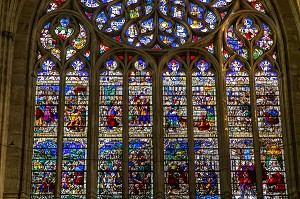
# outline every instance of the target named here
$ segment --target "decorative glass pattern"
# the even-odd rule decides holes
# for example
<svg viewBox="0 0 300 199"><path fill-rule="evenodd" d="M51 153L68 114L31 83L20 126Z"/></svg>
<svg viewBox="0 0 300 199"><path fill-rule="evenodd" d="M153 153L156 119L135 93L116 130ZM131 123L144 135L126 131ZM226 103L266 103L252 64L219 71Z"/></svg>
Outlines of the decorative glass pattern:
<svg viewBox="0 0 300 199"><path fill-rule="evenodd" d="M43 71L37 74L36 86L35 109L35 117L33 139L33 149L32 172L31 198L35 199L42 198L53 198L54 196L56 172L57 146L58 109L59 97L59 90L60 76L58 72L54 70L55 63L49 59L42 64Z"/></svg>
<svg viewBox="0 0 300 199"><path fill-rule="evenodd" d="M168 63L169 70L164 71L162 79L163 81L163 87L164 127L164 151L165 191L165 196L168 198L176 197L189 198L188 169L188 146L187 123L187 102L186 77L185 73L180 71L180 63L174 59Z"/></svg>
<svg viewBox="0 0 300 199"><path fill-rule="evenodd" d="M107 197L122 198L122 149L123 125L122 121L123 109L123 78L122 73L117 70L118 64L116 60L110 59L105 64L106 68L107 69L100 73L100 90L99 113L99 142L98 165L98 170L99 184L98 188L100 196L105 198Z"/></svg>
<svg viewBox="0 0 300 199"><path fill-rule="evenodd" d="M225 47L226 51L230 52L234 51L245 59L245 60L250 61L251 56L255 61L260 57L266 52L270 50L274 43L273 32L269 26L256 16L251 17L246 17L248 18L240 17L237 21L237 25L232 25L227 29L226 34L226 40L228 48ZM224 51L225 60L229 59L228 58L227 54ZM253 48L252 52L248 51Z"/></svg>
<svg viewBox="0 0 300 199"><path fill-rule="evenodd" d="M192 87L193 109L193 122L194 142L195 164L196 195L199 198L218 198L219 190L219 168L218 145L216 122L216 99L215 76L213 72L210 69L209 63L203 59L195 63L198 70L192 74Z"/></svg>
<svg viewBox="0 0 300 199"><path fill-rule="evenodd" d="M60 8L66 0L55 0L51 2L50 2L46 11L48 13L56 10Z"/></svg>
<svg viewBox="0 0 300 199"><path fill-rule="evenodd" d="M260 67L255 76L257 108L260 145L260 149L263 172L263 193L266 198L288 198L287 191L284 158L283 144L281 122L280 115L281 117L279 93L279 81L277 72L275 72L274 67L270 61L265 59L260 63Z"/></svg>
<svg viewBox="0 0 300 199"><path fill-rule="evenodd" d="M45 50L49 52L59 60L61 60L64 53L67 60L85 47L87 43L87 33L84 27L80 24L76 24L74 19L72 19L69 17L62 17L52 22L48 22L43 28L40 33L40 41L41 47ZM62 47L66 47L66 52L62 52ZM54 29L54 35L51 30L51 29Z"/></svg>
<svg viewBox="0 0 300 199"><path fill-rule="evenodd" d="M35 124L34 122L31 198L55 198L54 193L60 194L60 198L70 199L89 198L91 189L96 194L96 183L98 198L121 198L128 193L125 197L142 199L158 197L162 194L167 198L190 198L192 194L197 199L217 199L227 189L232 189L233 198L255 198L261 194L266 198L287 198L286 170L284 162L283 139L279 98L277 57L280 53L277 49L277 21L272 19L274 12L264 0L124 0L49 0L38 23L44 25L38 30L36 66ZM91 76L91 82L98 82L95 91L91 92L92 101L89 114L92 120L88 131L89 72ZM258 193L256 186L256 169L263 172L263 193ZM224 89L227 95L227 112L222 112L223 95L216 95ZM254 167L254 150L260 150L261 165ZM219 153L230 153L230 157L221 157L230 164L221 164L224 168L219 168ZM230 176L225 173L230 174L232 184L221 186L221 176ZM251 109L257 112L258 121L251 121ZM260 145L254 147L253 136L259 137ZM255 90L250 94L250 82L254 82ZM246 71L254 71L255 66L259 67L255 74ZM217 109L224 118L217 117ZM226 72L226 83L221 79ZM250 98L256 101L256 105L250 103ZM225 73L222 66L229 66ZM92 165L87 169L87 160ZM229 148L224 148L223 144L229 144ZM97 164L97 175L93 170ZM91 185L86 179L90 175ZM158 193L162 188L165 193ZM229 138L225 138L228 130ZM56 153L62 150L62 155ZM154 150L153 145L159 148Z"/></svg>
<svg viewBox="0 0 300 199"><path fill-rule="evenodd" d="M129 194L130 198L153 198L153 145L152 141L153 135L152 131L153 125L152 89L152 73L146 69L147 63L141 59L138 59L134 64L135 70L130 71L128 79L129 83L129 149L128 153L129 158L128 162L129 176Z"/></svg>
<svg viewBox="0 0 300 199"><path fill-rule="evenodd" d="M226 78L227 105L228 111L228 124L230 144L231 172L233 197L238 198L243 197L252 198L256 198L256 183L254 161L254 149L252 131L251 108L250 101L250 97L249 74L242 68L244 67L242 62L238 60L234 60L230 65Z"/></svg>
<svg viewBox="0 0 300 199"><path fill-rule="evenodd" d="M81 70L84 66L83 62L79 60L72 62L73 70L68 71L66 76L65 95L64 120L63 154L62 167L62 181L61 190L62 198L68 198L72 197L77 198L82 198L86 193L86 170L87 148L87 135L88 113L89 78L88 73L83 70Z"/></svg>
<svg viewBox="0 0 300 199"><path fill-rule="evenodd" d="M200 40L210 32L220 27L220 25L230 9L233 0L201 1L195 1L191 2L182 0L146 0L142 1L130 0L123 1L117 0L103 0L99 1L91 0L80 0L87 16L99 30L100 32L108 34L113 40L125 43L137 47L147 47L156 50L160 48L173 47L178 47L192 41L194 42Z"/></svg>
<svg viewBox="0 0 300 199"><path fill-rule="evenodd" d="M265 13L266 13L264 5L262 0L246 0L249 4L250 6L251 4L251 7L260 12Z"/></svg>

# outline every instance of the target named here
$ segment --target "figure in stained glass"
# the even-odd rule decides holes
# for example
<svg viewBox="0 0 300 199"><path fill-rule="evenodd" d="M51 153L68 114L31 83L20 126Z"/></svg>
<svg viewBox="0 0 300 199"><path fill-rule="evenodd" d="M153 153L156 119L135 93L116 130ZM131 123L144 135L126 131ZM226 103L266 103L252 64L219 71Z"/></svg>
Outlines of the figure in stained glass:
<svg viewBox="0 0 300 199"><path fill-rule="evenodd" d="M264 15L268 10L264 0L124 0L49 0L45 17L41 18L43 25L39 30L37 56L36 90L35 94L32 169L31 198L35 199L59 197L65 199L83 199L97 192L97 198L116 198L149 199L158 197L187 199L191 197L198 199L219 199L226 186L231 190L229 194L234 198L244 198L253 199L262 194L264 198L287 198L287 192L285 159L279 91L279 73L277 43L276 20L270 19L272 12ZM262 171L262 187L257 188L256 175L257 170ZM89 88L99 93L93 94L91 110L89 105ZM260 168L255 164L254 154L261 162ZM224 177L221 182L231 180L231 184L221 185L220 176ZM229 162L220 166L219 151L223 160ZM156 195L158 190L163 190L162 196ZM83 22L91 21L87 27L83 26ZM253 141L254 136L259 139L259 144ZM98 81L97 85L89 85ZM230 157L224 156L229 152Z"/></svg>

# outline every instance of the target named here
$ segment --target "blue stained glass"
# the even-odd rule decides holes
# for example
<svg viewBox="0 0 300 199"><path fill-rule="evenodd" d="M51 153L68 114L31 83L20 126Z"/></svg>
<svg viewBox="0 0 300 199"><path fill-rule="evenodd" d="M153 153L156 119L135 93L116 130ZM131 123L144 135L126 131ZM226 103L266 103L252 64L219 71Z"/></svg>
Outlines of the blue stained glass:
<svg viewBox="0 0 300 199"><path fill-rule="evenodd" d="M35 115L33 139L34 141L33 147L32 170L31 197L54 197L54 195L56 172L57 146L57 137L58 115L59 88L60 80L59 74L57 71L51 70L54 66L52 60L46 60L41 66L46 70L37 74L35 103ZM43 66L44 65L51 65L49 66Z"/></svg>
<svg viewBox="0 0 300 199"><path fill-rule="evenodd" d="M159 18L159 30L169 33L172 33L172 27L173 27L171 22L165 20L161 18Z"/></svg>
<svg viewBox="0 0 300 199"><path fill-rule="evenodd" d="M177 47L178 45L175 41L174 43L174 38L170 36L160 35L159 36L160 40L165 44L169 46L172 46Z"/></svg>
<svg viewBox="0 0 300 199"><path fill-rule="evenodd" d="M182 0L171 0L171 2L173 2L175 4L180 5L184 7L185 5L184 1Z"/></svg>
<svg viewBox="0 0 300 199"><path fill-rule="evenodd" d="M114 0L101 0L102 2L106 4L113 1Z"/></svg>
<svg viewBox="0 0 300 199"><path fill-rule="evenodd" d="M60 21L61 26L66 27L70 24L70 19L68 18L61 18Z"/></svg>
<svg viewBox="0 0 300 199"><path fill-rule="evenodd" d="M104 11L101 11L97 16L96 18L97 26L100 30L102 30L104 26L104 25L107 21L108 19Z"/></svg>
<svg viewBox="0 0 300 199"><path fill-rule="evenodd" d="M152 33L151 35L143 36L140 38L140 44L138 43L137 42L136 46L139 47L141 43L141 45L146 45L152 42L153 40L154 35Z"/></svg>
<svg viewBox="0 0 300 199"><path fill-rule="evenodd" d="M202 13L204 10L202 7L196 4L190 3L190 13L191 15L199 18L200 20L203 16Z"/></svg>
<svg viewBox="0 0 300 199"><path fill-rule="evenodd" d="M121 8L122 4L120 3L113 5L109 7L109 10L110 18L112 18L120 16L122 13L122 6Z"/></svg>
<svg viewBox="0 0 300 199"><path fill-rule="evenodd" d="M268 60L263 60L260 64L261 69L266 72L267 71L269 71L272 67L271 61L270 63Z"/></svg>
<svg viewBox="0 0 300 199"><path fill-rule="evenodd" d="M81 0L81 1L85 6L93 8L100 6L99 5L97 1L98 0Z"/></svg>
<svg viewBox="0 0 300 199"><path fill-rule="evenodd" d="M172 60L168 63L168 65L169 69L174 72L177 71L178 71L179 67L180 67L180 63L176 60L174 59Z"/></svg>
<svg viewBox="0 0 300 199"><path fill-rule="evenodd" d="M216 16L213 12L209 11L208 12L206 16L205 15L205 20L209 25L210 29L215 29L217 20Z"/></svg>
<svg viewBox="0 0 300 199"><path fill-rule="evenodd" d="M129 44L133 44L134 40L138 35L138 30L136 26L136 24L132 24L134 25L129 26L127 30L126 31L127 41L128 39Z"/></svg>
<svg viewBox="0 0 300 199"><path fill-rule="evenodd" d="M126 7L130 6L132 4L138 3L138 0L127 0Z"/></svg>
<svg viewBox="0 0 300 199"><path fill-rule="evenodd" d="M117 60L109 59L105 64L107 70L100 73L100 86L99 117L99 138L98 144L99 148L98 159L98 193L100 198L109 198L113 195L116 198L122 198L122 152L123 147L122 140L122 115L123 103L122 99L123 83L123 77L122 73L116 70L118 66Z"/></svg>
<svg viewBox="0 0 300 199"><path fill-rule="evenodd" d="M254 26L254 22L251 18L247 18L245 19L244 20L244 26L243 26L239 28L239 32L246 38L249 40L253 39L257 34L258 32L258 26L257 28L255 24Z"/></svg>
<svg viewBox="0 0 300 199"><path fill-rule="evenodd" d="M84 68L84 64L81 60L77 59L72 63L73 68L75 71L79 71L83 69Z"/></svg>
<svg viewBox="0 0 300 199"><path fill-rule="evenodd" d="M153 168L152 154L153 152L152 139L153 111L152 104L152 73L146 69L146 63L142 59L138 59L133 65L138 70L131 71L129 75L129 152L129 158L128 162L129 172L128 181L129 179L129 194L130 198L153 198Z"/></svg>
<svg viewBox="0 0 300 199"><path fill-rule="evenodd" d="M239 50L243 45L242 41L237 38L233 30L233 26L230 26L230 27L227 32L227 42L230 47L234 50Z"/></svg>
<svg viewBox="0 0 300 199"><path fill-rule="evenodd" d="M86 192L86 173L87 143L88 105L88 95L89 91L88 87L89 83L88 73L84 71L79 71L73 70L67 72L66 78L65 95L64 120L64 141L63 148L62 171L62 179L61 190L62 198L75 197L83 197Z"/></svg>
<svg viewBox="0 0 300 199"><path fill-rule="evenodd" d="M116 197L122 197L122 143L121 139L109 139L107 138L103 139L99 138L98 168L98 172L99 183L98 187L99 193L102 197L109 197L112 193Z"/></svg>
<svg viewBox="0 0 300 199"><path fill-rule="evenodd" d="M167 47L178 47L184 45L192 39L193 42L201 40L203 33L207 33L217 28L220 23L227 15L228 11L232 6L232 0L217 0L219 1L200 0L191 2L187 2L182 0L173 0L169 1L165 0L160 0L156 1L150 0L141 1L133 0L127 0L123 2L110 0L102 0L95 11L96 19L96 25L101 31L105 32L114 33L110 35L112 39L121 42L121 38L126 38L126 43L135 47L149 47L154 50L158 50L158 48L151 48L154 44L162 42L160 48ZM84 6L91 7L98 5L94 2L91 2ZM154 31L157 27L159 33L156 37ZM157 10L157 14L152 14L155 8ZM85 12L89 13L91 9L87 8ZM218 12L220 7L222 7L222 13ZM90 21L95 19L89 15ZM128 30L121 31L124 26ZM147 22L143 21L145 15ZM144 34L152 32L153 30L153 34ZM168 19L163 17L168 15ZM150 17L152 20L148 21ZM245 51L245 49L240 50Z"/></svg>
<svg viewBox="0 0 300 199"><path fill-rule="evenodd" d="M233 0L217 0L213 6L214 7L224 7L230 4Z"/></svg>
<svg viewBox="0 0 300 199"><path fill-rule="evenodd" d="M186 28L182 25L177 23L176 22L175 29L175 33L176 37L180 39L180 43L183 44L187 41L184 39L188 36Z"/></svg>
<svg viewBox="0 0 300 199"><path fill-rule="evenodd" d="M170 197L171 196L178 196L186 198L188 195L188 186L189 188L188 181L188 146L187 139L177 138L179 139L165 139L164 143L165 147L165 186L166 190L165 195Z"/></svg>
<svg viewBox="0 0 300 199"><path fill-rule="evenodd" d="M232 181L232 189L234 197L256 197L256 183L254 163L254 151L252 130L250 96L249 75L241 69L242 64L239 60L235 60L233 64L229 67L236 72L228 72L226 79L227 100L228 112L228 124L230 144L231 171Z"/></svg>
<svg viewBox="0 0 300 199"><path fill-rule="evenodd" d="M141 59L137 60L134 64L135 68L140 71L144 70L146 67L146 63Z"/></svg>
<svg viewBox="0 0 300 199"><path fill-rule="evenodd" d="M44 63L43 61L42 68L46 71L51 71L55 65L55 63L51 60L50 59L46 60Z"/></svg>
<svg viewBox="0 0 300 199"><path fill-rule="evenodd" d="M257 104L258 126L260 142L260 158L262 166L263 190L264 197L274 198L278 197L287 198L286 170L284 162L285 157L284 152L283 136L282 132L281 121L280 98L278 75L275 71L272 71L272 65L270 61L265 59L260 64L260 69L255 75L255 83Z"/></svg>
<svg viewBox="0 0 300 199"><path fill-rule="evenodd" d="M243 66L243 63L242 62L238 60L234 60L230 65L231 70L235 72L237 72L241 70Z"/></svg>
<svg viewBox="0 0 300 199"><path fill-rule="evenodd" d="M198 69L202 72L207 71L209 67L209 65L205 60L201 60L199 61L198 61L196 65Z"/></svg>
<svg viewBox="0 0 300 199"><path fill-rule="evenodd" d="M141 23L142 30L141 28L141 33L149 32L153 30L154 28L154 19L152 18L149 19L144 21Z"/></svg>
<svg viewBox="0 0 300 199"><path fill-rule="evenodd" d="M116 60L111 59L107 61L106 64L106 69L113 71L114 70L118 67L118 64Z"/></svg>
<svg viewBox="0 0 300 199"><path fill-rule="evenodd" d="M110 27L105 30L107 32L117 31L121 29L123 26L125 22L125 18L121 18L121 19L112 20L110 23Z"/></svg>
<svg viewBox="0 0 300 199"><path fill-rule="evenodd" d="M184 10L180 8L179 8L176 6L172 6L171 9L171 16L177 18L182 19L184 15Z"/></svg>

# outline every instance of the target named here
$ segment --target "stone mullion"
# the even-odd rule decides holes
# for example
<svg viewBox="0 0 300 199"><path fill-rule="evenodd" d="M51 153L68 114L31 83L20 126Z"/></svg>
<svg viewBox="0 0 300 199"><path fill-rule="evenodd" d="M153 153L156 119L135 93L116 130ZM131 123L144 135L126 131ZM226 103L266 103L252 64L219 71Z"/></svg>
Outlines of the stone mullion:
<svg viewBox="0 0 300 199"><path fill-rule="evenodd" d="M87 198L96 199L97 197L97 186L98 180L97 175L98 177L97 160L97 153L98 149L97 145L98 141L98 128L99 108L98 104L99 100L99 80L97 79L98 75L96 72L98 70L92 70L90 73L89 97L88 112L88 121L87 144L87 180L86 184L87 188Z"/></svg>
<svg viewBox="0 0 300 199"><path fill-rule="evenodd" d="M252 124L253 141L254 147L254 157L255 161L254 162L256 166L255 165L256 176L257 196L258 199L262 199L263 197L262 170L260 158L260 144L259 139L258 120L257 113L256 108L257 110L256 99L255 80L255 68L252 68L249 76L250 78L250 94L251 92L250 101L251 106Z"/></svg>
<svg viewBox="0 0 300 199"><path fill-rule="evenodd" d="M62 159L63 147L64 127L64 118L65 98L65 88L66 82L65 84L66 78L66 74L63 72L61 72L60 79L60 90L59 97L58 116L58 122L57 141L57 151L56 170L56 179L55 188L56 186L55 193L55 198L60 198L61 190L61 186L62 166Z"/></svg>
<svg viewBox="0 0 300 199"><path fill-rule="evenodd" d="M188 145L188 155L189 181L189 194L191 199L194 199L195 197L196 190L195 186L195 166L194 168L195 162L194 143L193 121L193 108L192 89L192 68L189 64L188 69L186 75L187 80L186 84L187 92L187 125Z"/></svg>
<svg viewBox="0 0 300 199"><path fill-rule="evenodd" d="M219 57L219 66L215 66L216 68L218 67L216 78L216 85L218 85L216 88L217 99L217 103L216 107L218 116L217 120L218 140L219 161L220 177L220 189L221 187L220 193L222 199L230 199L232 195L231 182L231 170L230 157L229 142L228 119L227 105L226 94L226 69L224 66L223 43L223 31L220 31L217 38L216 43L216 56Z"/></svg>
<svg viewBox="0 0 300 199"><path fill-rule="evenodd" d="M165 180L164 175L164 139L163 118L163 92L162 75L162 71L157 68L157 71L155 80L155 84L152 86L156 88L153 96L155 96L155 105L153 109L153 113L155 117L155 120L157 125L154 125L155 131L156 129L156 134L153 139L156 143L156 148L153 149L156 151L156 157L154 160L155 167L154 174L156 177L154 178L156 182L156 186L154 188L155 193L154 198L159 199L164 198L165 187L164 180Z"/></svg>
<svg viewBox="0 0 300 199"><path fill-rule="evenodd" d="M297 163L297 156L293 155L293 145L289 144L288 145L289 140L293 139L293 136L291 139L291 135L288 135L287 132L290 132L288 122L289 124L289 115L287 114L288 110L288 100L284 100L285 91L284 87L285 75L281 73L278 73L278 82L279 96L280 110L280 114L281 128L283 145L284 155L283 157L285 168L284 170L286 174L286 178L287 190L287 194L292 198L298 198L297 196L297 192L293 191L296 189L294 187L298 185L294 183L291 182L295 182L294 179L296 179L298 183L297 176L297 174L295 177L295 169L294 164Z"/></svg>
<svg viewBox="0 0 300 199"><path fill-rule="evenodd" d="M152 139L153 147L153 160L152 158L153 164L153 169L152 167L153 175L153 191L154 199L158 194L156 188L160 187L159 186L159 176L157 172L153 172L156 171L157 171L159 167L157 160L159 156L159 151L157 151L158 146L159 148L159 143L154 141L156 141L159 137L158 134L159 130L158 125L153 125L152 130L153 128L152 132L153 140ZM157 101L155 97L152 97L152 107L153 113L152 111L153 117L153 124L157 124L158 122L158 114L156 114L156 110L153 109L153 107L157 107ZM155 93L157 93L157 80L155 70L153 70L152 73L152 83L153 81L152 88L152 96L156 96Z"/></svg>
<svg viewBox="0 0 300 199"><path fill-rule="evenodd" d="M122 155L123 159L122 171L123 185L122 187L123 197L125 199L129 198L129 190L128 192L129 186L129 179L128 181L129 174L128 167L129 157L128 152L129 154L129 146L128 148L129 140L129 123L128 114L129 107L128 103L129 99L129 94L128 69L127 53L124 54L125 60L125 65L124 67L125 69L123 73L123 80L124 84L123 89L123 116L123 140L122 138L123 146L123 151Z"/></svg>

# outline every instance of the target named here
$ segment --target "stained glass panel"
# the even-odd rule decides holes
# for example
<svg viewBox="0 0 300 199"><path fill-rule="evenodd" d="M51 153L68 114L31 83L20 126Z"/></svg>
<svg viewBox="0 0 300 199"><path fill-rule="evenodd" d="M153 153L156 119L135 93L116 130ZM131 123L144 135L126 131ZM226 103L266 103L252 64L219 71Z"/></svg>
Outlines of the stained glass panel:
<svg viewBox="0 0 300 199"><path fill-rule="evenodd" d="M165 149L164 154L165 158L164 162L165 180L165 196L168 198L178 197L189 198L188 169L188 151L187 118L187 105L186 76L184 72L179 71L180 67L180 63L174 59L168 63L169 70L163 73L163 86L164 128L164 147Z"/></svg>
<svg viewBox="0 0 300 199"><path fill-rule="evenodd" d="M112 197L117 198L122 198L122 146L123 126L122 122L123 108L123 78L122 73L117 70L118 64L116 60L110 59L105 63L106 70L100 73L100 90L99 113L99 142L98 165L98 182L99 180L98 190L101 198L108 198Z"/></svg>
<svg viewBox="0 0 300 199"><path fill-rule="evenodd" d="M50 31L50 27L51 23L49 21L43 28L40 33L40 39L39 37L42 46L44 49L50 51L52 55L53 55L58 59L60 60L61 52L61 50L57 47L58 41L51 36Z"/></svg>
<svg viewBox="0 0 300 199"><path fill-rule="evenodd" d="M86 170L87 148L87 142L88 106L89 84L89 80L88 73L82 70L81 70L84 66L83 62L79 60L75 60L72 64L74 69L67 72L66 78L65 95L64 120L64 130L63 149L62 172L62 181L61 190L62 198L68 198L72 197L77 198L82 198L86 193Z"/></svg>
<svg viewBox="0 0 300 199"><path fill-rule="evenodd" d="M194 72L192 76L192 87L193 109L193 122L194 142L195 164L196 195L199 198L218 198L219 190L219 168L218 145L216 123L216 97L215 78L214 73L209 70L209 64L204 60L199 60L196 64L198 71Z"/></svg>
<svg viewBox="0 0 300 199"><path fill-rule="evenodd" d="M58 117L59 87L60 77L58 71L52 70L55 65L51 60L46 60L42 65L44 71L37 74L35 105L35 118L33 138L33 156L32 165L31 198L53 198L54 196L56 169L57 147L57 137Z"/></svg>
<svg viewBox="0 0 300 199"><path fill-rule="evenodd" d="M204 1L194 1L191 3L187 1L177 0L168 1L164 0L150 0L140 1L130 0L122 1L118 0L114 1L108 0L97 1L93 0L81 0L84 9L88 19L92 20L97 28L104 33L110 33L112 39L119 42L123 42L135 47L151 47L155 50L164 47L179 47L191 41L196 41L201 40L201 38L217 28L225 18L232 4L232 0ZM90 12L92 8L95 12ZM121 31L123 29L126 31Z"/></svg>
<svg viewBox="0 0 300 199"><path fill-rule="evenodd" d="M266 198L287 198L286 174L285 171L284 156L281 122L280 116L281 117L279 93L279 85L278 74L274 71L272 63L267 60L263 60L260 64L260 68L255 77L257 106L258 122L261 159L263 171L263 193Z"/></svg>
<svg viewBox="0 0 300 199"><path fill-rule="evenodd" d="M228 124L230 144L231 172L233 197L236 198L244 197L256 199L256 183L254 161L254 149L252 131L250 97L249 74L242 68L244 67L242 62L238 60L234 60L230 65L230 70L227 72L226 83L228 117Z"/></svg>
<svg viewBox="0 0 300 199"><path fill-rule="evenodd" d="M129 141L129 161L128 165L129 169L129 194L131 198L153 198L153 153L152 138L153 118L152 95L152 73L146 69L146 62L141 59L134 62L134 66L136 70L131 71L129 74Z"/></svg>
<svg viewBox="0 0 300 199"><path fill-rule="evenodd" d="M122 139L118 138L99 138L98 167L98 181L99 183L98 188L99 198L122 198L122 143Z"/></svg>

